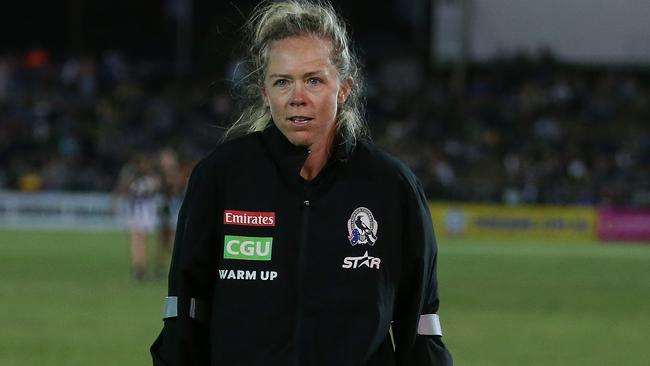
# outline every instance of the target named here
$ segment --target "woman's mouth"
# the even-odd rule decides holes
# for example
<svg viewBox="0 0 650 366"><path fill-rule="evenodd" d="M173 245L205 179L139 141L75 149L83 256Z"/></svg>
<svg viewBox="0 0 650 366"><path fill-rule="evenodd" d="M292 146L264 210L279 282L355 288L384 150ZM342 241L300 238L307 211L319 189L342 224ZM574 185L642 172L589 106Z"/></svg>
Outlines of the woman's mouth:
<svg viewBox="0 0 650 366"><path fill-rule="evenodd" d="M303 116L292 116L287 119L293 123L293 124L297 124L300 125L305 124L312 120L314 118Z"/></svg>

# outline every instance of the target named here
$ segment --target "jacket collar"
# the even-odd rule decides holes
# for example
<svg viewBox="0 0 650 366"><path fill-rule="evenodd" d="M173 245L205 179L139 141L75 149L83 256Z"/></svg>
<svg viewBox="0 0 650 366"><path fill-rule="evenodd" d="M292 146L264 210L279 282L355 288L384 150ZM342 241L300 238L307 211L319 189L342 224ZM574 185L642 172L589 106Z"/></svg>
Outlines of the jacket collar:
<svg viewBox="0 0 650 366"><path fill-rule="evenodd" d="M297 184L301 184L302 180L300 176L300 171L309 153L308 148L293 145L272 122L262 132L262 139L270 153L275 163L288 184L292 185ZM354 144L349 141L346 141L338 134L334 142L333 149L327 164L319 176L336 163L341 162L347 162L354 150Z"/></svg>

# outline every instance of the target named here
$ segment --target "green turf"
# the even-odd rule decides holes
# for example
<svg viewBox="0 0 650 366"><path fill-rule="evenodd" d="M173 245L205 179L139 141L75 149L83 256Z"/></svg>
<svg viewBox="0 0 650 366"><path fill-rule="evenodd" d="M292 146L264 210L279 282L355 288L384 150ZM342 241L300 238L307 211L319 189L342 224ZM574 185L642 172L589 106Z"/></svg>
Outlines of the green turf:
<svg viewBox="0 0 650 366"><path fill-rule="evenodd" d="M441 240L439 271L442 302L441 315L446 342L459 366L584 365L650 365L650 353L645 349L650 333L650 245L603 245L560 243ZM50 365L149 365L148 347L161 327L160 314L166 286L158 281L137 285L129 278L127 237L123 233L95 233L0 231L0 366Z"/></svg>
<svg viewBox="0 0 650 366"><path fill-rule="evenodd" d="M650 353L647 349L647 343L650 338L650 245L615 245L529 242L524 244L515 242L505 243L485 240L481 242L442 242L439 269L442 302L441 315L444 322L445 337L458 365L502 366L507 365L547 366L612 365L650 365Z"/></svg>
<svg viewBox="0 0 650 366"><path fill-rule="evenodd" d="M2 298L0 317L0 365L7 366L50 365L149 365L148 347L161 327L162 299L166 295L163 282L138 284L131 281L128 263L128 244L126 234L111 233L27 232L1 231L0 236L0 291Z"/></svg>

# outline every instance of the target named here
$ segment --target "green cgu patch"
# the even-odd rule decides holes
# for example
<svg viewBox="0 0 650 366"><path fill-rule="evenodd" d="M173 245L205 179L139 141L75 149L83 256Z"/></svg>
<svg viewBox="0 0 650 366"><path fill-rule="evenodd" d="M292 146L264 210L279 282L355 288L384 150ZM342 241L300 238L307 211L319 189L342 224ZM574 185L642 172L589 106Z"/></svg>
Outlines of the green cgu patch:
<svg viewBox="0 0 650 366"><path fill-rule="evenodd" d="M223 258L226 259L245 260L266 261L270 261L272 256L272 237L254 237L234 236L226 235L224 238L224 249Z"/></svg>

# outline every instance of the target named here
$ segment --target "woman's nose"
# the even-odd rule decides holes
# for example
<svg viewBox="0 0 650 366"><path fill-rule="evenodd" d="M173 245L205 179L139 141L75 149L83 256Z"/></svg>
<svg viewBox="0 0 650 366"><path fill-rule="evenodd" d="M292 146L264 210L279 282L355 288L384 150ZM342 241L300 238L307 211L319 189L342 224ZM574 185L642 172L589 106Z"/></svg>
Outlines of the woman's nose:
<svg viewBox="0 0 650 366"><path fill-rule="evenodd" d="M306 104L304 92L304 86L299 83L296 83L290 103L290 105L294 107L301 106Z"/></svg>

